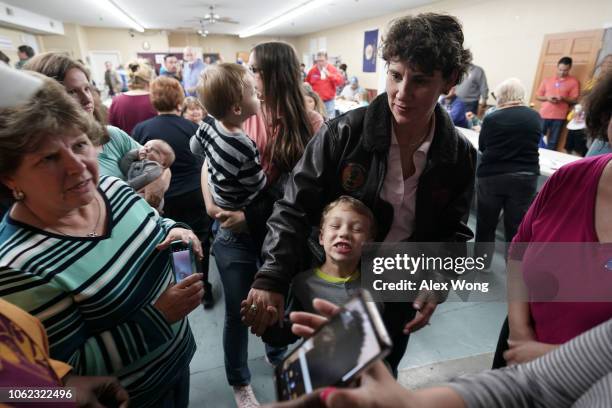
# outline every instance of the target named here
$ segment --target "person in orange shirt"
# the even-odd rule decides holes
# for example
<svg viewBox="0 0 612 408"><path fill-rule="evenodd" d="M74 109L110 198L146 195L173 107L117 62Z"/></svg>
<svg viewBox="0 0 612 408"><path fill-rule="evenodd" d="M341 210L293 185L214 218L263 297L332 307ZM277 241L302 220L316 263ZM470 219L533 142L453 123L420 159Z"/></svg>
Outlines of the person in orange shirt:
<svg viewBox="0 0 612 408"><path fill-rule="evenodd" d="M312 87L315 92L320 96L324 103L327 114L327 118L331 119L335 117L335 104L336 88L344 84L344 78L333 65L328 63L326 51L322 50L316 54L316 63L310 70L307 75L306 80Z"/></svg>
<svg viewBox="0 0 612 408"><path fill-rule="evenodd" d="M38 319L10 303L0 299L0 387L7 388L55 388L64 387L71 388L72 397L66 396L65 403L58 403L51 406L57 407L92 406L101 407L108 406L127 407L128 401L128 394L115 377L87 376L73 375L71 366L60 361L51 359L49 355L49 346L46 332ZM14 403L0 404L1 408L13 406Z"/></svg>
<svg viewBox="0 0 612 408"><path fill-rule="evenodd" d="M540 108L540 114L543 120L543 132L547 137L547 148L551 150L556 150L559 136L571 105L576 103L580 93L580 85L577 79L569 75L573 60L569 57L563 57L558 61L557 68L557 72L555 76L543 80L537 92L537 100L543 102Z"/></svg>

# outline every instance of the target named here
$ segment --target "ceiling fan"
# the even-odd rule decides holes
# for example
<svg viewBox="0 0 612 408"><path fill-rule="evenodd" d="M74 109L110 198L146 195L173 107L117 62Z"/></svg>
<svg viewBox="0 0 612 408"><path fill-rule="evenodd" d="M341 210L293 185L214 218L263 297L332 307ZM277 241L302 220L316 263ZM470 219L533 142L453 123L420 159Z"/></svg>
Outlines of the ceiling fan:
<svg viewBox="0 0 612 408"><path fill-rule="evenodd" d="M189 22L196 21L203 25L210 25L218 23L239 24L239 22L229 17L221 16L215 12L215 6L210 4L209 11L204 16L199 18L188 20Z"/></svg>

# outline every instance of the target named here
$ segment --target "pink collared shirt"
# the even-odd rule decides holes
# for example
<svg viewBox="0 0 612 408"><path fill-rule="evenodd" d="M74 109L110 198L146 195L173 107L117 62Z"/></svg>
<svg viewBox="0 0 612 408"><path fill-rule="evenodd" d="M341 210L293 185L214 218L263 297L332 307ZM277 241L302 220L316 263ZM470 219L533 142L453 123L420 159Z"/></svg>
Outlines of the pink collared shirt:
<svg viewBox="0 0 612 408"><path fill-rule="evenodd" d="M415 167L415 173L404 181L400 153L400 149L395 132L392 126L391 143L387 160L387 169L381 194L381 198L392 205L394 212L393 221L389 231L384 240L386 242L398 242L408 238L413 234L416 209L416 195L419 179L426 165L428 152L432 142L435 128L435 117L432 115L432 122L427 136L425 140L413 154L413 159Z"/></svg>

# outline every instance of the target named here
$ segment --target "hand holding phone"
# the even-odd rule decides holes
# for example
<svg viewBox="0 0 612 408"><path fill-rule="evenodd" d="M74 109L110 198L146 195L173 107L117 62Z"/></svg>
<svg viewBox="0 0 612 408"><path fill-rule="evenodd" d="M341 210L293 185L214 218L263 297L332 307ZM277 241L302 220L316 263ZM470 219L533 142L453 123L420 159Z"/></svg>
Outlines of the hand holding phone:
<svg viewBox="0 0 612 408"><path fill-rule="evenodd" d="M198 266L191 242L187 244L182 241L173 241L170 246L171 254L171 264L175 277L177 283L194 273L198 271Z"/></svg>
<svg viewBox="0 0 612 408"><path fill-rule="evenodd" d="M333 385L345 385L351 382L358 374L372 363L385 356L391 350L391 341L387 333L377 308L366 292L362 291L352 299L324 324L319 327L310 338L304 341L276 367L275 373L277 396L280 401L294 399L317 388ZM295 331L304 329L303 325Z"/></svg>

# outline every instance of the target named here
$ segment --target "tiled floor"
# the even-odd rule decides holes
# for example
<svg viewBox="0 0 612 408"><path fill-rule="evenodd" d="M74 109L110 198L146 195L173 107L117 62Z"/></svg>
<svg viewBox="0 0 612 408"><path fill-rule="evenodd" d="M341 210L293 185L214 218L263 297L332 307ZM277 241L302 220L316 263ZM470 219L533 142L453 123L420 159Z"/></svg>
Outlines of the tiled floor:
<svg viewBox="0 0 612 408"><path fill-rule="evenodd" d="M506 313L506 304L502 302L472 303L457 302L450 300L439 306L429 326L414 334L410 340L407 352L400 365L400 381L407 386L420 386L445 380L463 372L473 372L490 365L490 353L494 349L501 324ZM215 263L211 262L211 278L213 282L217 303L212 310L206 311L199 309L191 314L189 318L199 348L191 364L191 384L190 405L194 407L207 407L216 408L235 407L231 390L226 381L223 362L222 333L224 310L221 287ZM274 400L272 369L263 359L264 351L263 343L256 337L251 335L249 346L249 364L252 374L252 384L255 392L261 403ZM496 272L492 279L503 279L502 272ZM498 253L493 261L498 265L502 260ZM420 374L425 372L429 373L425 379ZM503 268L497 267L493 270L499 271Z"/></svg>

